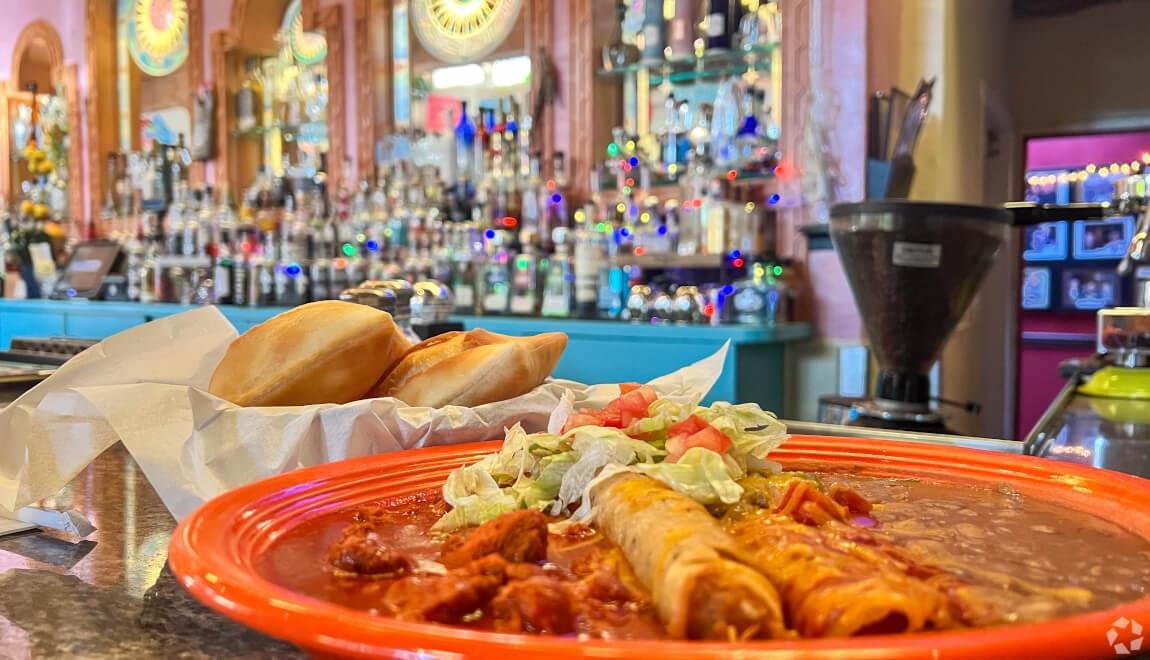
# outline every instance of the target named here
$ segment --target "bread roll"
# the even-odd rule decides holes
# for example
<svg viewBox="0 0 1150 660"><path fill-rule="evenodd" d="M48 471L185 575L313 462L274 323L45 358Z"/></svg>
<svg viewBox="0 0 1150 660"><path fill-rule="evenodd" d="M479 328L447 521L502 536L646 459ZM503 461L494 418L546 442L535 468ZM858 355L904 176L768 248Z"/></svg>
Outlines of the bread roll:
<svg viewBox="0 0 1150 660"><path fill-rule="evenodd" d="M568 337L561 333L547 333L525 338L510 337L478 329L463 333L450 333L422 342L411 349L374 390L373 395L394 397L412 406L442 407L448 405L475 406L509 399L533 390L550 375L566 347Z"/></svg>
<svg viewBox="0 0 1150 660"><path fill-rule="evenodd" d="M368 306L338 301L321 301L303 305L280 314L252 328L233 342L213 374L209 387L210 393L242 406L281 406L347 402L363 398L411 346L389 314Z"/></svg>

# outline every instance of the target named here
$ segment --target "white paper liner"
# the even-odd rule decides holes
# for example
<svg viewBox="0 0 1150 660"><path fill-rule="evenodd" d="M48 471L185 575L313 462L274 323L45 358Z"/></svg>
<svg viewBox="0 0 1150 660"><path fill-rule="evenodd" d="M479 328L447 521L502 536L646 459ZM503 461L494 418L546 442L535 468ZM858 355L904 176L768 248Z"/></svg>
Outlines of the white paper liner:
<svg viewBox="0 0 1150 660"><path fill-rule="evenodd" d="M117 334L84 351L0 412L0 516L15 517L11 512L55 494L102 452L119 440L134 457L170 512L180 520L208 499L241 485L302 467L354 457L429 446L503 438L503 429L519 421L528 432L545 430L552 414L559 406L581 405L600 406L618 395L617 384L587 386L567 381L551 381L518 398L474 408L447 407L439 409L411 407L396 399L382 398L344 404L270 408L240 408L206 392L213 371L237 333L229 321L212 306L167 317ZM650 382L662 397L698 401L711 389L724 367L728 344L710 357Z"/></svg>

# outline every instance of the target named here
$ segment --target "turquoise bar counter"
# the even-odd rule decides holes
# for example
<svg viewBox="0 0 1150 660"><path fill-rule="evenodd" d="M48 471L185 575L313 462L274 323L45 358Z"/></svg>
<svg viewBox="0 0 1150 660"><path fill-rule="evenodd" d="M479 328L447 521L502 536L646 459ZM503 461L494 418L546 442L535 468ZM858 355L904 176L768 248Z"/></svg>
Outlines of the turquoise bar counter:
<svg viewBox="0 0 1150 660"><path fill-rule="evenodd" d="M685 326L634 324L619 322L503 317L457 317L468 329L480 326L495 332L511 335L528 335L557 330L569 335L569 346L555 372L556 377L591 383L649 380L714 353L728 339L732 345L722 377L711 392L710 400L755 401L767 409L783 413L784 385L784 353L786 344L808 338L812 330L808 324L784 324L773 327L732 326ZM0 347L7 348L13 337L63 337L101 339L137 325L194 308L182 305L111 302L29 300L0 300ZM241 333L284 309L221 306L220 310Z"/></svg>

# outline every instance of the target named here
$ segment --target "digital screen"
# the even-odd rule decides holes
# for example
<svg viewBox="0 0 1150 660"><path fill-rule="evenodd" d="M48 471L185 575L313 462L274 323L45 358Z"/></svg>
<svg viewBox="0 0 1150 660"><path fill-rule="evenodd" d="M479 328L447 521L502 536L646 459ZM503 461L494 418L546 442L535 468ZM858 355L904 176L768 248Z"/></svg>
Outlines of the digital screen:
<svg viewBox="0 0 1150 660"><path fill-rule="evenodd" d="M1070 310L1096 310L1115 305L1119 299L1120 278L1112 269L1066 269L1062 275L1062 308Z"/></svg>
<svg viewBox="0 0 1150 660"><path fill-rule="evenodd" d="M1100 220L1082 220L1074 222L1073 229L1074 238L1073 245L1073 257L1079 260L1116 260L1124 257L1133 233L1134 217L1125 216Z"/></svg>
<svg viewBox="0 0 1150 660"><path fill-rule="evenodd" d="M1044 223L1026 228L1023 257L1025 261L1040 261L1065 260L1068 255L1068 237L1069 227L1066 221Z"/></svg>
<svg viewBox="0 0 1150 660"><path fill-rule="evenodd" d="M1028 310L1046 310L1050 308L1051 302L1051 273L1048 268L1034 267L1023 268L1022 277L1021 308Z"/></svg>

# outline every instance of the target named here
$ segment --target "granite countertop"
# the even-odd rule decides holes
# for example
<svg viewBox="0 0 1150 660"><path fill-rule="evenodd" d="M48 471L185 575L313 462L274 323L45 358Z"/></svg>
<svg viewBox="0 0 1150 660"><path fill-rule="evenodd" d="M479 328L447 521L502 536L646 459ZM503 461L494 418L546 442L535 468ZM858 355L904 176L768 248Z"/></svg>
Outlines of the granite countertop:
<svg viewBox="0 0 1150 660"><path fill-rule="evenodd" d="M264 636L208 610L187 594L167 567L168 543L176 524L129 454L117 444L99 457L56 497L41 505L80 509L99 530L84 541L54 532L30 532L0 537L0 658L217 658L308 657L295 647Z"/></svg>

